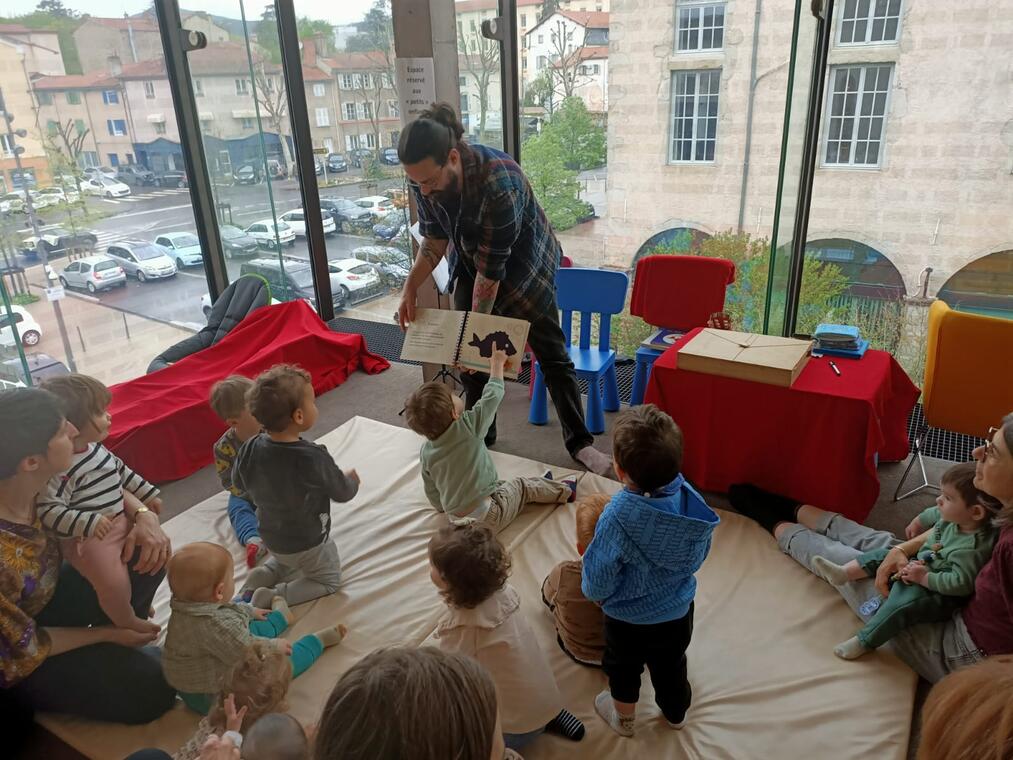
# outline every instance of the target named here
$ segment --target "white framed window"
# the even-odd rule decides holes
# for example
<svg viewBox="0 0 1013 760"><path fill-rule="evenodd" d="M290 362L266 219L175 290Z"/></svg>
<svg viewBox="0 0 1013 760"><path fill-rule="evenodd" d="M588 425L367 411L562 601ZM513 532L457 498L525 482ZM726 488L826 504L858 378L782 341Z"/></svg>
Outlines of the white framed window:
<svg viewBox="0 0 1013 760"><path fill-rule="evenodd" d="M676 51L684 52L722 49L725 18L725 2L700 2L696 0L684 0L678 3L676 11L677 19Z"/></svg>
<svg viewBox="0 0 1013 760"><path fill-rule="evenodd" d="M838 45L854 45L884 43L893 43L898 40L900 22L901 0L845 0L841 5L841 12L838 25Z"/></svg>
<svg viewBox="0 0 1013 760"><path fill-rule="evenodd" d="M521 13L520 16L520 26L524 29L527 25L527 16L525 13Z"/></svg>
<svg viewBox="0 0 1013 760"><path fill-rule="evenodd" d="M155 93L154 82L150 81L144 81L143 86L146 99L155 99Z"/></svg>
<svg viewBox="0 0 1013 760"><path fill-rule="evenodd" d="M323 146L328 153L333 153L333 138L323 138Z"/></svg>
<svg viewBox="0 0 1013 760"><path fill-rule="evenodd" d="M119 100L118 96L118 92L115 90L105 90L102 92L103 102L105 104L118 104Z"/></svg>
<svg viewBox="0 0 1013 760"><path fill-rule="evenodd" d="M391 118L400 118L399 104L396 99L388 99L387 102L388 112Z"/></svg>
<svg viewBox="0 0 1013 760"><path fill-rule="evenodd" d="M360 108L361 112L360 119L367 120L371 120L373 117L373 103L369 102L364 102L360 104Z"/></svg>
<svg viewBox="0 0 1013 760"><path fill-rule="evenodd" d="M313 85L313 93L315 97L325 97L325 85L321 83L317 83Z"/></svg>
<svg viewBox="0 0 1013 760"><path fill-rule="evenodd" d="M376 148L376 141L374 133L368 133L362 137L366 148L372 149Z"/></svg>
<svg viewBox="0 0 1013 760"><path fill-rule="evenodd" d="M347 102L343 104L345 120L352 121L357 119L356 111L356 107L355 103Z"/></svg>
<svg viewBox="0 0 1013 760"><path fill-rule="evenodd" d="M254 125L254 120L251 118L241 118L240 123L241 129L248 130L253 129Z"/></svg>
<svg viewBox="0 0 1013 760"><path fill-rule="evenodd" d="M467 86L467 80L465 76L459 76L459 87L463 87Z"/></svg>
<svg viewBox="0 0 1013 760"><path fill-rule="evenodd" d="M15 146L13 140L5 133L0 133L0 154L5 158L13 158L13 149Z"/></svg>
<svg viewBox="0 0 1013 760"><path fill-rule="evenodd" d="M349 90L353 88L354 84L353 78L351 74L342 74L339 81L340 88L344 90Z"/></svg>
<svg viewBox="0 0 1013 760"><path fill-rule="evenodd" d="M830 68L825 125L825 145L823 164L829 166L878 166L881 160L892 65L887 63L855 66L835 66Z"/></svg>
<svg viewBox="0 0 1013 760"><path fill-rule="evenodd" d="M346 151L351 151L360 147L359 135L346 135Z"/></svg>
<svg viewBox="0 0 1013 760"><path fill-rule="evenodd" d="M325 127L329 126L329 108L315 108L316 126L321 127Z"/></svg>
<svg viewBox="0 0 1013 760"><path fill-rule="evenodd" d="M200 79L193 79L194 90L195 96L199 97L203 97L205 94L203 85L203 81Z"/></svg>
<svg viewBox="0 0 1013 760"><path fill-rule="evenodd" d="M678 71L672 73L671 91L672 107L672 129L669 162L710 162L715 160L721 70L716 70Z"/></svg>
<svg viewBox="0 0 1013 760"><path fill-rule="evenodd" d="M236 95L245 95L249 93L249 81L245 79L240 79L238 78L234 80Z"/></svg>
<svg viewBox="0 0 1013 760"><path fill-rule="evenodd" d="M362 73L362 87L368 89L373 87L373 75L366 73Z"/></svg>

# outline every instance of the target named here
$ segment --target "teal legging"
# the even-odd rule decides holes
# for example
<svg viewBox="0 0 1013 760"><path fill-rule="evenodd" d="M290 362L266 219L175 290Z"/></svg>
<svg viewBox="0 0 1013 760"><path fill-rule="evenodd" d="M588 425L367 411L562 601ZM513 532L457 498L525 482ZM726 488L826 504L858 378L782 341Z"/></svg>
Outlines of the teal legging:
<svg viewBox="0 0 1013 760"><path fill-rule="evenodd" d="M293 642L290 658L293 671L293 677L297 677L310 668L323 652L323 644L315 634L308 634ZM275 638L287 630L288 624L283 614L276 610L270 613L265 620L255 620L250 623L250 631L256 636L264 638ZM211 694L180 692L180 697L189 708L203 715L207 715L213 704L215 695Z"/></svg>
<svg viewBox="0 0 1013 760"><path fill-rule="evenodd" d="M856 636L865 648L878 648L905 629L920 623L945 621L950 619L955 611L966 602L966 597L948 596L930 590L920 585L896 581L891 586L889 595ZM868 575L873 577L889 549L884 548L864 553L855 559Z"/></svg>

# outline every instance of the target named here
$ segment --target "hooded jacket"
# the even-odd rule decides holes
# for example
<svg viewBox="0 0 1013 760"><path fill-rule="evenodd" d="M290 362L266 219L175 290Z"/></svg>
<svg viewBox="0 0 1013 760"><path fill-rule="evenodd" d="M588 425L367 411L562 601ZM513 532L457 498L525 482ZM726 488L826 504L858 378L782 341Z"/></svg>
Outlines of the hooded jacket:
<svg viewBox="0 0 1013 760"><path fill-rule="evenodd" d="M600 603L605 614L614 619L634 624L652 624L678 619L686 615L695 596L696 582L694 575L710 551L712 533L720 518L680 474L672 483L653 493L637 493L627 488L616 494L606 507L596 527L595 534L583 557L582 590L587 599Z"/></svg>

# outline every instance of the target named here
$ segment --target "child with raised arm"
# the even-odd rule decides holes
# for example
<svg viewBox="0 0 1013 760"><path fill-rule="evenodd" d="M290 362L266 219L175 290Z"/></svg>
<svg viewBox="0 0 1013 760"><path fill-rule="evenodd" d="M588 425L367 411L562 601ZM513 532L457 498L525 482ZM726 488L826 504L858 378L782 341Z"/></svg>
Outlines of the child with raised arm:
<svg viewBox="0 0 1013 760"><path fill-rule="evenodd" d="M230 427L226 431L215 444L213 450L215 467L223 487L229 494L227 510L230 522L240 543L246 550L246 565L252 569L267 556L267 550L260 536L255 506L250 502L248 495L235 486L233 479L233 467L236 456L243 443L261 432L261 424L250 414L246 398L254 384L252 380L240 375L232 375L214 384L210 394L210 405L218 417Z"/></svg>
<svg viewBox="0 0 1013 760"><path fill-rule="evenodd" d="M924 510L907 528L908 537L928 534L921 549L890 586L890 594L856 635L836 646L833 652L843 659L855 659L884 644L904 629L919 623L948 620L974 591L975 579L981 567L990 559L997 532L989 525L993 514L992 500L974 487L975 463L962 463L949 468L942 476L936 506ZM874 576L889 549L867 551L845 565L838 565L824 557L815 556L812 563L814 571L830 583L837 586Z"/></svg>
<svg viewBox="0 0 1013 760"><path fill-rule="evenodd" d="M265 431L247 441L240 450L233 468L234 485L249 495L257 506L261 537L272 556L251 572L244 586L244 592L252 591L251 602L258 607L269 607L274 596L280 595L292 606L336 592L340 582L340 563L337 546L330 537L331 501L346 502L354 497L359 487L359 478L354 469L344 474L323 446L303 439L301 435L313 427L318 415L310 373L294 365L280 364L258 375L247 397L250 410Z"/></svg>
<svg viewBox="0 0 1013 760"><path fill-rule="evenodd" d="M420 453L423 484L426 495L434 508L445 513L451 523L485 522L498 531L511 523L526 503L559 504L574 500L576 490L576 480L553 481L550 472L541 478L516 478L506 481L500 480L484 440L505 393L503 375L508 355L497 348L490 357L490 378L479 400L471 410L464 410L464 402L442 383L432 382L424 384L409 397L405 406L405 420L411 429L426 438Z"/></svg>
<svg viewBox="0 0 1013 760"><path fill-rule="evenodd" d="M554 567L542 583L542 599L553 615L559 646L567 655L580 664L600 667L604 650L604 620L601 607L585 597L581 589L582 560L565 560ZM590 494L577 499L575 508L576 544L578 554L583 556L594 535L597 523L611 496L604 494Z"/></svg>
<svg viewBox="0 0 1013 760"><path fill-rule="evenodd" d="M681 729L692 698L685 653L692 637L695 575L709 552L713 530L720 519L680 473L683 453L682 432L670 417L651 403L630 408L618 416L613 429L614 469L624 488L606 505L583 557L582 590L586 598L601 604L604 615L605 650L601 664L610 685L595 698L595 710L620 736L633 736L642 674L645 664L650 673L657 703L671 728Z"/></svg>
<svg viewBox="0 0 1013 760"><path fill-rule="evenodd" d="M96 379L78 373L45 380L40 386L57 396L63 404L67 419L78 429L71 468L51 480L47 491L38 501L39 516L44 527L61 538L62 555L94 588L103 611L115 626L144 633L160 631L159 626L137 614L131 604L131 586L128 568L121 555L136 514L149 509L157 514L161 508L159 490L130 468L101 444L109 434L112 418L108 411L112 396L107 387Z"/></svg>
<svg viewBox="0 0 1013 760"><path fill-rule="evenodd" d="M230 602L235 592L233 560L230 553L220 545L204 542L188 544L174 554L167 565L167 576L172 596L170 604L171 612L162 658L163 671L169 684L178 690L183 701L196 712L206 715L231 670L242 657L245 649L255 642L280 636L292 622L292 615L284 599L278 596L265 605L271 609L256 609L247 604ZM270 643L290 657L291 678L300 675L318 659L325 648L340 643L347 630L342 624L301 637L293 643L280 638Z"/></svg>
<svg viewBox="0 0 1013 760"><path fill-rule="evenodd" d="M437 626L436 635L441 650L470 656L488 669L496 685L506 746L516 751L546 730L576 741L581 740L586 730L582 723L562 706L562 698L545 654L540 650L533 632L521 612L519 595L507 582L511 559L489 525L471 524L445 526L429 542L430 576L448 605Z"/></svg>

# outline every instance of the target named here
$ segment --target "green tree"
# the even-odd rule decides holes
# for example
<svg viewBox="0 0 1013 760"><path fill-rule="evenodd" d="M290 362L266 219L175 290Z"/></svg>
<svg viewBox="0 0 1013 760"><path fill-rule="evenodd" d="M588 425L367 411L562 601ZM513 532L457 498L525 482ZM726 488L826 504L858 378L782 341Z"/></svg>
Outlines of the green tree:
<svg viewBox="0 0 1013 760"><path fill-rule="evenodd" d="M80 14L76 11L66 8L60 0L41 0L36 7L36 12L46 14L59 18L77 18Z"/></svg>
<svg viewBox="0 0 1013 760"><path fill-rule="evenodd" d="M606 137L605 130L595 123L582 100L578 97L571 97L564 100L559 108L545 124L542 134L546 139L555 144L567 169L580 170L599 167L606 163Z"/></svg>
<svg viewBox="0 0 1013 760"><path fill-rule="evenodd" d="M536 197L556 231L561 231L573 227L584 212L585 205L579 198L580 186L576 179L576 172L566 168L557 144L541 135L537 135L530 138L523 144L521 152L523 169L534 190Z"/></svg>
<svg viewBox="0 0 1013 760"><path fill-rule="evenodd" d="M357 24L358 33L347 40L346 45L346 52L393 51L393 39L391 9L390 0L376 0L361 22Z"/></svg>
<svg viewBox="0 0 1013 760"><path fill-rule="evenodd" d="M256 43L267 55L269 61L276 63L281 63L280 42L275 11L273 3L264 6L261 18L256 27Z"/></svg>
<svg viewBox="0 0 1013 760"><path fill-rule="evenodd" d="M298 19L297 24L298 35L300 39L312 38L319 33L330 39L333 33L333 29L330 23L325 20L314 19L304 16Z"/></svg>

